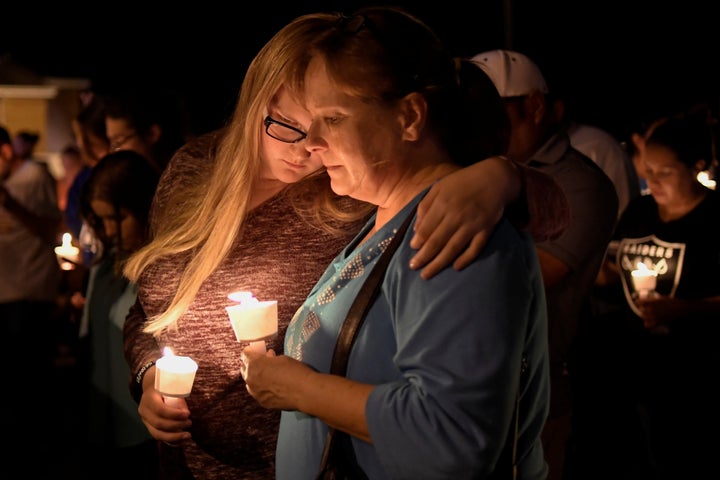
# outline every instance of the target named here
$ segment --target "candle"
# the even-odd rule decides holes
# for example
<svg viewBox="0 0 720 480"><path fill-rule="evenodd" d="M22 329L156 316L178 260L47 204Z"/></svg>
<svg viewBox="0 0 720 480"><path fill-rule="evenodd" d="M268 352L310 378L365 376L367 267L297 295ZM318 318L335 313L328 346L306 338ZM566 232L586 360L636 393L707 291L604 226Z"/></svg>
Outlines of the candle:
<svg viewBox="0 0 720 480"><path fill-rule="evenodd" d="M634 288L637 291L640 298L647 298L655 290L657 281L657 272L648 268L644 263L637 263L637 269L632 271L631 274Z"/></svg>
<svg viewBox="0 0 720 480"><path fill-rule="evenodd" d="M64 270L73 270L75 265L80 262L80 253L79 248L72 245L72 238L70 233L64 233L62 237L62 244L54 248L60 267Z"/></svg>
<svg viewBox="0 0 720 480"><path fill-rule="evenodd" d="M155 389L164 396L166 404L176 404L173 399L186 397L190 395L198 366L196 362L189 357L185 356L176 356L169 347L165 347L163 357L157 360L156 364L155 385Z"/></svg>
<svg viewBox="0 0 720 480"><path fill-rule="evenodd" d="M716 187L716 182L715 180L710 178L710 175L708 171L702 171L697 174L697 180L706 187L714 190Z"/></svg>
<svg viewBox="0 0 720 480"><path fill-rule="evenodd" d="M248 349L261 352L266 352L265 339L277 333L278 329L278 322L277 301L259 301L249 292L234 292L227 296L238 304L226 307L231 324L238 342L249 342Z"/></svg>

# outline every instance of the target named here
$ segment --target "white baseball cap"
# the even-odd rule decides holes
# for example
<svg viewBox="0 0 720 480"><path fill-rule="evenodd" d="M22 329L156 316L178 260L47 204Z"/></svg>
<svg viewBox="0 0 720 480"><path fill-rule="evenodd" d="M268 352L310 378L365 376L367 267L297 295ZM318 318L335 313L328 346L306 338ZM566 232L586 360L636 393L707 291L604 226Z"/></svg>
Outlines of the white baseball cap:
<svg viewBox="0 0 720 480"><path fill-rule="evenodd" d="M472 61L482 68L494 83L501 97L511 97L522 96L538 91L545 94L549 92L546 82L538 66L529 58L523 54L514 51L497 49L480 53L472 57Z"/></svg>

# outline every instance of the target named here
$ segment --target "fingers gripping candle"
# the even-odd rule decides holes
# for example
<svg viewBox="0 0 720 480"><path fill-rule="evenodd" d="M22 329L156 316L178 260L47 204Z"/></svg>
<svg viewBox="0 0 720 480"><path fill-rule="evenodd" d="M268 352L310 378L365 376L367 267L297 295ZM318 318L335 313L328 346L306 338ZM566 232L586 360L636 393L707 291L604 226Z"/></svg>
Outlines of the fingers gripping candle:
<svg viewBox="0 0 720 480"><path fill-rule="evenodd" d="M239 303L226 307L231 324L238 342L250 342L246 348L264 353L266 350L265 339L276 334L278 330L278 320L277 301L258 301L251 292L234 292L227 296L232 300Z"/></svg>
<svg viewBox="0 0 720 480"><path fill-rule="evenodd" d="M163 395L166 404L177 405L175 399L189 396L191 392L195 376L198 366L196 362L189 357L185 356L176 356L169 347L165 347L163 352L164 356L157 360L156 364L155 389Z"/></svg>

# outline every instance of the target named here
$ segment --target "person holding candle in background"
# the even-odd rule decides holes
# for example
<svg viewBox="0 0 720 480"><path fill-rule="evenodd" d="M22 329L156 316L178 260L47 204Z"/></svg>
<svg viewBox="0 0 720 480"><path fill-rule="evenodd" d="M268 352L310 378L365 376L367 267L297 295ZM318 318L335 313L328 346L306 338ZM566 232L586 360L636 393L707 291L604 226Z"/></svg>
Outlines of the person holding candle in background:
<svg viewBox="0 0 720 480"><path fill-rule="evenodd" d="M645 459L654 479L701 478L715 467L711 457L720 447L720 440L708 434L720 426L717 406L720 401L714 381L720 354L717 344L720 331L720 234L714 226L720 217L720 202L717 192L701 184L696 176L714 161L715 121L708 106L700 105L695 108L657 120L646 138L642 161L650 194L633 199L620 219L613 237L618 246L616 257L606 260L599 278L606 298L613 298L623 309L619 315L602 317L595 323L602 323L593 334L597 337L587 355L595 359L592 390L586 393L597 421L582 439L591 443L583 450L599 457L583 457L596 473L596 478L626 474L637 479L637 461ZM610 462L605 447L611 441L616 449L620 439L634 438L632 426L642 423L646 440L636 445L636 450L614 453ZM635 275L644 270L650 274L656 286L646 294L637 290Z"/></svg>
<svg viewBox="0 0 720 480"><path fill-rule="evenodd" d="M74 177L67 190L65 206L63 213L63 226L72 236L73 240L80 249L81 261L71 270L67 271L58 300L66 331L61 343L66 344L65 351L73 357L75 353L78 327L85 301L87 280L94 255L98 253L99 243L93 236L91 230L83 221L80 209L82 189L93 168L109 151L109 141L106 134L103 102L100 96L92 90L79 93L79 111L71 122L74 139L83 165Z"/></svg>
<svg viewBox="0 0 720 480"><path fill-rule="evenodd" d="M157 479L157 446L140 419L135 402L128 391L129 369L124 357L123 344L123 326L130 307L136 300L137 286L122 275L122 267L128 256L146 243L148 236L148 215L159 178L157 171L144 156L134 151L122 150L105 155L93 168L82 190L80 205L81 218L101 243L101 248L89 271L87 293L79 328L80 343L87 346L88 358L83 358L88 372L89 398L87 404L88 446L97 460L88 464L102 468L93 477L106 476L109 468L114 478Z"/></svg>
<svg viewBox="0 0 720 480"><path fill-rule="evenodd" d="M171 160L158 187L151 218L153 241L130 259L124 271L129 278L138 282L138 300L125 323L125 348L140 413L151 434L160 441L163 478L245 478L264 479L273 478L279 413L262 408L248 395L240 371L240 355L245 344L237 341L226 308L232 304L227 295L239 291L250 291L259 301L277 301L279 325L277 336L267 341L268 348L281 352L286 326L328 263L360 229L372 211L368 204L333 194L321 162L305 147L310 120L289 80L319 28L324 29L334 16L321 15L304 17L284 27L260 51L248 68L233 117L225 129L201 137L183 147ZM414 274L428 278L455 260L455 266L460 269L475 258L489 237L507 202L517 197L520 212L527 209L524 195L519 195L518 171L510 162L495 156L439 181L420 205L421 219L416 228L414 267L424 269ZM155 362L166 345L178 355L188 356L200 364L185 408L169 408L154 388ZM539 236L553 236L563 229L568 219L560 215L565 198L551 179L526 168L526 196L543 200L544 205L530 212L530 227ZM558 203L560 208L546 208L548 202ZM488 132L497 132L492 125L485 125ZM486 157L478 150L476 160Z"/></svg>
<svg viewBox="0 0 720 480"><path fill-rule="evenodd" d="M368 479L512 478L513 461L502 453L513 451L516 437L518 478L543 480L548 472L540 436L549 408L550 393L547 314L542 275L533 240L502 218L480 256L461 271L446 269L425 281L409 269L412 235L405 234L387 269L377 297L372 301L350 352L346 377L329 373L339 332L354 299L397 231L436 180L477 161L476 152L503 153L507 147L510 126L500 97L489 77L470 60L454 60L429 28L419 20L396 8L368 7L350 17L334 16L307 47L307 62L296 71L311 118L305 147L324 162L334 192L377 205L375 215L329 265L286 331L284 356L243 351L244 375L249 393L267 408L282 409L277 452L277 479L316 479L329 425L350 436L340 451L352 470L362 470ZM486 134L496 142L479 146ZM515 426L516 397L520 405Z"/></svg>
<svg viewBox="0 0 720 480"><path fill-rule="evenodd" d="M61 271L54 251L62 218L57 203L56 184L46 165L31 159L23 159L14 155L11 136L6 129L0 126L0 337L4 343L0 359L7 368L3 377L8 388L2 396L3 426L8 422L13 423L7 431L14 444L18 433L34 431L35 421L44 416L37 414L37 408L47 409L46 380L52 377L52 364L56 351L55 336L57 327L52 323L56 298L60 287Z"/></svg>

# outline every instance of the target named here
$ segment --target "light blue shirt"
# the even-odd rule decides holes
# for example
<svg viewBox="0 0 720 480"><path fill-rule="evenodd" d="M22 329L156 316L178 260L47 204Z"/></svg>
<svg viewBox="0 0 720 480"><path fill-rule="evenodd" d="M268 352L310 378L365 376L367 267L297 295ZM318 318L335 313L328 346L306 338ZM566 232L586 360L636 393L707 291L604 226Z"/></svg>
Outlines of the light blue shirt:
<svg viewBox="0 0 720 480"><path fill-rule="evenodd" d="M411 234L407 234L389 265L380 294L365 319L349 358L347 378L376 385L367 403L365 413L373 444L355 438L351 439L358 462L370 479L403 478L474 478L492 471L509 432L520 375L521 357L526 356L529 367L522 381L522 406L519 449L521 477L531 479L546 478L546 469L539 437L548 411L549 391L546 307L540 271L533 243L529 237L502 220L480 257L460 273L449 267L428 281L407 266L414 252L409 245ZM285 337L285 353L322 372L328 372L339 328L369 271L421 195L363 244L352 250L374 224L374 217L327 269L291 322ZM277 479L312 479L317 472L328 427L318 419L299 412L282 411L277 453Z"/></svg>

